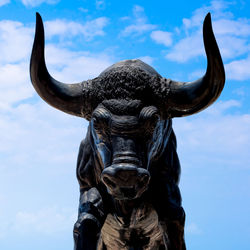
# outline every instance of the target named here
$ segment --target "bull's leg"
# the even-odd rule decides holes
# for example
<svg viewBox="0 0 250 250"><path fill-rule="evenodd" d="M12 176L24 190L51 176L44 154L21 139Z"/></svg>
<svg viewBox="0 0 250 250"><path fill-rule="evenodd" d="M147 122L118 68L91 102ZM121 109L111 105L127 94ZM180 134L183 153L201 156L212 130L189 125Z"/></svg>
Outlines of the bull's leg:
<svg viewBox="0 0 250 250"><path fill-rule="evenodd" d="M160 221L160 225L163 231L163 238L165 246L165 249L170 250L186 250L186 248L184 238L184 226L185 214L183 220L179 219L173 220L168 220Z"/></svg>
<svg viewBox="0 0 250 250"><path fill-rule="evenodd" d="M165 220L165 221L160 223L163 229L165 238L164 241L165 245L167 248L167 250L186 250L186 247L184 239L184 228L185 218L185 214L183 214L183 216L184 217L173 220Z"/></svg>
<svg viewBox="0 0 250 250"><path fill-rule="evenodd" d="M167 224L167 233L170 240L170 245L169 250L186 250L186 248L184 238L184 226L180 221L176 220L177 221L172 221Z"/></svg>
<svg viewBox="0 0 250 250"><path fill-rule="evenodd" d="M78 219L74 226L74 232L73 230L74 238L74 250L96 250L98 240L100 232L101 227L105 218L103 208L102 199L97 189L92 187L91 189L87 190L81 192Z"/></svg>
<svg viewBox="0 0 250 250"><path fill-rule="evenodd" d="M181 197L178 185L177 185L173 182L169 188L169 201L166 213L166 219L165 219L167 230L168 237L170 242L170 246L169 250L185 250L186 248L184 238L185 215L185 213L183 207L182 209L181 202Z"/></svg>
<svg viewBox="0 0 250 250"><path fill-rule="evenodd" d="M155 196L154 205L158 214L160 223L163 230L165 234L165 239L164 239L167 250L184 250L186 249L185 245L184 236L185 214L184 210L181 205L181 197L180 192L178 187L179 186L172 182L170 183L166 183L160 186L162 188L154 191Z"/></svg>

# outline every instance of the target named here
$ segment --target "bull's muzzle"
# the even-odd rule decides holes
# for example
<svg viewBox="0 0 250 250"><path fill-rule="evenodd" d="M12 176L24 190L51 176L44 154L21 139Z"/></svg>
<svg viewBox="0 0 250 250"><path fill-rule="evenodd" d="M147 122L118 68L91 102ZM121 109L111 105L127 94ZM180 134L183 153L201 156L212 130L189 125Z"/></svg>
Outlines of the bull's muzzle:
<svg viewBox="0 0 250 250"><path fill-rule="evenodd" d="M135 165L127 163L121 163L117 164L114 164L104 169L101 176L102 181L106 186L109 192L114 198L119 200L128 199L134 199L140 197L143 192L147 189L150 179L150 174L146 169L138 167Z"/></svg>

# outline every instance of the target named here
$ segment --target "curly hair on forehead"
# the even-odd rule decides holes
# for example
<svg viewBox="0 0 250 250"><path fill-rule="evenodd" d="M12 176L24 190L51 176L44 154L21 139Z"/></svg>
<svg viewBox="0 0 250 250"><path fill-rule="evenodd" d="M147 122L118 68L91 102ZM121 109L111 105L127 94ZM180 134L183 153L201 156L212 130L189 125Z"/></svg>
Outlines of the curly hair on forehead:
<svg viewBox="0 0 250 250"><path fill-rule="evenodd" d="M132 100L144 100L152 95L151 85L160 85L160 77L151 75L147 72L139 68L132 67L126 66L128 67L120 67L114 68L110 70L98 78L94 79L94 90L99 100L117 99Z"/></svg>

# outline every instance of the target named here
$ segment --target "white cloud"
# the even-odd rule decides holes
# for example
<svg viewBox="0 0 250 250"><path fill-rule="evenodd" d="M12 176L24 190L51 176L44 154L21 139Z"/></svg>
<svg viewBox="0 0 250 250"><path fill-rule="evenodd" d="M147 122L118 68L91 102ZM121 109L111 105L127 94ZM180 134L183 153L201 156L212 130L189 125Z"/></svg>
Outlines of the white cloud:
<svg viewBox="0 0 250 250"><path fill-rule="evenodd" d="M11 2L9 1L11 0L0 0L0 7L5 5Z"/></svg>
<svg viewBox="0 0 250 250"><path fill-rule="evenodd" d="M26 104L21 102L33 96L37 96L30 82L28 72L28 63L22 63L18 64L6 64L0 68L0 96L1 100L0 105L0 126L1 136L0 151L2 155L1 163L2 167L9 164L28 165L34 160L37 162L50 158L50 162L68 162L67 158L74 159L71 155L75 155L77 151L74 153L65 145L57 146L56 138L60 137L63 141L72 142L73 137L78 139L78 144L82 138L78 136L83 133L80 124L74 123L74 118L50 107L41 100L36 98L32 105L28 99ZM111 60L106 55L93 55L82 52L72 52L66 49L58 49L51 45L48 45L46 51L48 55L48 67L52 75L59 80L66 82L80 82L97 76L104 69L111 64ZM72 118L72 122L66 126L66 121L71 121ZM53 158L49 153L53 151ZM7 154L11 151L11 157ZM28 152L33 152L31 156ZM19 145L18 149L15 145Z"/></svg>
<svg viewBox="0 0 250 250"><path fill-rule="evenodd" d="M1 55L0 60L0 106L2 110L7 110L14 104L31 97L34 95L34 91L32 87L29 83L30 79L29 74L29 61L32 45L34 33L33 29L25 26L19 22L3 20L4 21L0 21L0 51ZM48 66L56 76L58 76L66 81L81 81L90 78L95 77L103 70L111 64L111 61L108 56L104 54L102 55L91 54L88 52L75 52L65 49L61 49L55 46L46 43L45 53L48 58ZM74 31L72 22L68 22L64 21L65 30L58 30L56 25L59 20L47 24L49 36L59 34L62 36L67 36L71 32L71 37L78 32L82 32L88 39L93 38L93 36L102 34L102 26L105 21L101 18L88 22L83 26L79 24L80 28L78 30Z"/></svg>
<svg viewBox="0 0 250 250"><path fill-rule="evenodd" d="M201 113L190 117L178 119L179 118L174 119L174 127L177 135L178 147L180 153L181 151L182 159L188 167L194 167L188 163L192 162L192 164L197 163L197 165L204 164L204 162L212 167L216 166L216 162L220 162L227 166L234 165L240 165L237 167L249 168L250 161L249 157L250 139L250 114L246 113L244 114L240 114L236 112L233 113L233 109L237 111L241 107L241 103L235 100L228 100L230 101L216 103ZM190 157L193 157L191 161Z"/></svg>
<svg viewBox="0 0 250 250"><path fill-rule="evenodd" d="M199 31L189 36L185 37L175 44L174 46L166 56L167 59L174 61L180 62L182 63L199 56L205 56L205 51L202 38L202 33ZM250 50L250 46L247 43L247 39L239 38L231 36L218 36L214 35L217 37L217 42L218 42L222 58L227 59L236 58L234 57L243 55Z"/></svg>
<svg viewBox="0 0 250 250"><path fill-rule="evenodd" d="M155 59L149 56L145 56L137 58L148 64L152 66L152 64L154 60Z"/></svg>
<svg viewBox="0 0 250 250"><path fill-rule="evenodd" d="M17 212L12 225L13 229L14 230L21 234L33 233L36 232L44 234L53 234L65 231L68 231L69 227L71 229L77 217L76 209L63 209L55 206L41 209L37 211L21 211Z"/></svg>
<svg viewBox="0 0 250 250"><path fill-rule="evenodd" d="M238 60L233 61L225 65L226 70L228 79L237 80L245 80L250 79L250 54L248 57L244 59Z"/></svg>
<svg viewBox="0 0 250 250"><path fill-rule="evenodd" d="M0 64L7 63L13 63L22 61L30 55L32 44L32 40L33 29L29 27L25 27L22 23L14 21L2 20L4 21L0 21L0 55L1 53L0 60ZM14 37L15 39L12 38Z"/></svg>
<svg viewBox="0 0 250 250"><path fill-rule="evenodd" d="M105 9L105 1L103 0L96 0L96 9L101 10Z"/></svg>
<svg viewBox="0 0 250 250"><path fill-rule="evenodd" d="M66 82L78 82L96 77L105 69L113 63L110 58L110 57L105 54L92 54L88 52L81 51L77 52L73 52L66 49L58 48L55 45L49 44L46 47L46 59L48 67L52 74L59 80Z"/></svg>
<svg viewBox="0 0 250 250"><path fill-rule="evenodd" d="M245 80L250 78L248 71L250 52L250 19L244 18L234 18L233 14L227 11L227 7L232 3L221 1L212 1L209 5L195 10L190 18L184 18L182 27L176 28L175 33L179 35L185 32L185 36L178 40L168 51L166 55L166 59L182 63L186 62L189 60L205 55L204 47L202 39L202 25L204 17L209 11L211 12L213 29L218 43L223 60L227 62L226 67L226 71L227 79L240 80ZM197 71L193 73L195 75Z"/></svg>
<svg viewBox="0 0 250 250"><path fill-rule="evenodd" d="M6 64L2 66L0 66L0 109L8 109L13 104L33 96L34 92L34 91L31 85L26 84L30 81L28 72L29 68L28 63L22 63L18 64Z"/></svg>
<svg viewBox="0 0 250 250"><path fill-rule="evenodd" d="M151 40L152 38L156 43L165 45L166 46L170 46L172 43L172 34L169 32L158 30L154 31L153 31L150 36L151 36Z"/></svg>
<svg viewBox="0 0 250 250"><path fill-rule="evenodd" d="M71 38L78 35L83 35L86 40L91 40L96 36L102 36L105 34L103 30L103 29L108 23L108 19L105 17L101 17L87 22L83 24L72 21L70 21L59 19L54 20L45 22L46 37L50 38L53 36L58 35L56 36Z"/></svg>
<svg viewBox="0 0 250 250"><path fill-rule="evenodd" d="M214 104L205 111L204 111L205 113L214 117L216 116L220 116L225 112L232 108L237 108L241 107L241 103L239 101L235 100L229 100L227 101L220 101L215 104Z"/></svg>
<svg viewBox="0 0 250 250"><path fill-rule="evenodd" d="M0 104L1 110L7 110L14 104L18 102L26 99L32 96L34 92L30 85L26 85L29 80L29 63L28 63L31 51L32 46L33 34L33 30L29 27L25 27L22 23L13 21L4 20L0 22L0 51L1 55L0 60Z"/></svg>
<svg viewBox="0 0 250 250"><path fill-rule="evenodd" d="M87 13L89 10L85 8L81 7L80 6L79 10L84 13Z"/></svg>
<svg viewBox="0 0 250 250"><path fill-rule="evenodd" d="M136 35L140 35L144 33L152 30L156 28L158 26L148 23L148 22L147 18L144 12L144 8L138 5L135 5L133 8L133 17L131 18L132 20L132 24L128 25L121 33L122 36ZM126 18L127 20L127 17Z"/></svg>
<svg viewBox="0 0 250 250"><path fill-rule="evenodd" d="M86 132L87 122L82 119L68 115L49 106L35 93L29 78L29 62L32 45L34 30L19 22L7 21L0 21L0 51L4 56L0 58L0 153L1 157L0 172L0 199L1 203L0 212L0 238L7 238L12 234L25 234L40 233L53 235L67 231L67 235L71 235L73 224L76 219L78 192L77 181L75 175L75 164L79 145ZM46 42L45 52L47 57L47 64L51 74L60 80L67 82L79 82L96 76L113 62L108 54L93 54L87 51L72 51ZM58 204L58 207L36 209L52 198L52 192L56 193L52 202ZM73 208L63 210L66 196ZM70 194L66 195L66 186L70 190ZM8 190L8 198L5 197L5 190ZM86 28L84 32L92 32ZM61 189L65 189L62 194ZM8 233L5 232L8 227ZM91 37L91 34L86 36Z"/></svg>
<svg viewBox="0 0 250 250"><path fill-rule="evenodd" d="M61 0L22 0L22 2L25 6L29 6L33 7L38 6L43 3L51 4L55 4L59 2Z"/></svg>
<svg viewBox="0 0 250 250"><path fill-rule="evenodd" d="M188 224L185 229L185 230L187 233L188 234L200 235L202 232L201 230L196 223L192 222L193 223Z"/></svg>
<svg viewBox="0 0 250 250"><path fill-rule="evenodd" d="M214 22L214 26L218 35L230 35L237 36L248 37L250 34L250 19L240 18L236 20L228 19L220 19Z"/></svg>
<svg viewBox="0 0 250 250"><path fill-rule="evenodd" d="M230 2L223 1L219 0L215 0L210 2L210 5L206 5L202 7L195 10L190 18L183 18L183 24L186 32L189 32L191 28L197 28L201 27L203 22L204 18L209 11L210 13L211 11L213 20L225 19L229 19L233 17L232 13L226 11L226 10L230 4Z"/></svg>
<svg viewBox="0 0 250 250"><path fill-rule="evenodd" d="M53 234L68 227L71 232L77 210L77 181L75 177L75 164L77 156L78 147L86 132L87 121L68 115L51 107L38 97L33 88L29 78L29 61L34 33L34 29L17 22L4 20L0 22L0 46L1 55L0 62L0 153L1 157L0 172L0 199L8 189L8 196L6 202L1 202L0 213L1 220L0 237L4 238L16 232L40 232ZM93 54L87 51L72 51L47 42L45 50L47 57L47 64L51 74L60 80L67 82L78 82L90 78L95 77L108 66L113 63L110 56L105 54ZM65 185L76 190L73 197L71 193L66 200L70 199L74 207L72 211L66 212L62 209L55 208L35 209L34 207L48 200L50 196L46 196L46 192L51 193L59 189L53 200L57 200L57 204L62 204L66 190ZM16 214L13 221L9 221L10 215ZM65 188L64 193L60 194L62 187ZM92 32L86 28L85 33ZM38 191L40 196L36 201ZM30 207L29 212L24 208ZM95 27L99 25L97 20ZM7 227L9 231L7 235L6 231ZM91 34L85 36L91 37ZM60 202L60 196L63 197Z"/></svg>
<svg viewBox="0 0 250 250"><path fill-rule="evenodd" d="M201 77L205 74L205 69L201 70L197 70L193 72L191 72L188 76L188 80L191 81L195 80Z"/></svg>
<svg viewBox="0 0 250 250"><path fill-rule="evenodd" d="M220 47L222 58L227 59L233 59L239 56L240 56L244 55L250 51L250 46L248 43L247 39L239 37L224 35L226 36L218 36L218 38L217 40Z"/></svg>
<svg viewBox="0 0 250 250"><path fill-rule="evenodd" d="M186 36L176 43L171 52L167 53L167 58L173 60L184 62L196 56L204 54L202 39L202 24L205 16L208 11L212 11L212 18L213 28L221 50L223 58L232 58L236 56L241 55L249 51L250 48L248 44L246 39L250 34L250 20L241 18L233 21L233 15L230 13L224 11L227 6L226 2L212 1L210 6L207 6L196 10L193 15L189 19L184 17L183 22L183 28L186 34ZM193 50L192 54L187 52L188 52L187 48L192 45L191 41L194 41L195 45L189 50ZM184 55L181 58L180 54ZM199 43L196 41L199 39Z"/></svg>
<svg viewBox="0 0 250 250"><path fill-rule="evenodd" d="M202 35L199 33L195 34L195 35L184 38L181 40L176 44L174 46L166 56L167 59L174 61L181 62L185 62L190 59L204 54L204 49L202 41Z"/></svg>

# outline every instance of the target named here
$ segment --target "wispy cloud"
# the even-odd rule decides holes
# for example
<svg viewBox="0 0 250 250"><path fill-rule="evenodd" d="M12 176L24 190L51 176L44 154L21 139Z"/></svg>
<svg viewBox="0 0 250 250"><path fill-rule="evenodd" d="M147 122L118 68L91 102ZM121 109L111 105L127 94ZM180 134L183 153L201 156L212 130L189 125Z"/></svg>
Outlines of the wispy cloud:
<svg viewBox="0 0 250 250"><path fill-rule="evenodd" d="M144 56L137 58L139 59L146 63L150 65L152 65L152 64L154 60L155 59L149 56Z"/></svg>
<svg viewBox="0 0 250 250"><path fill-rule="evenodd" d="M166 56L167 59L179 62L185 62L195 57L204 55L204 51L202 39L202 26L203 20L206 14L210 11L212 14L212 19L214 31L220 47L223 58L229 59L234 58L248 52L250 48L247 39L250 34L250 20L245 19L241 19L233 20L233 14L226 11L227 5L224 1L223 5L221 1L213 1L210 5L196 10L190 18L184 18L182 27L177 29L180 31L185 32L186 36L178 41Z"/></svg>
<svg viewBox="0 0 250 250"><path fill-rule="evenodd" d="M81 119L72 117L56 110L49 106L36 95L29 78L29 62L35 28L20 22L6 21L0 21L0 49L1 53L0 62L0 149L1 159L0 170L1 182L0 200L4 195L4 190L9 190L7 202L1 202L0 212L1 216L0 237L7 237L5 233L6 228L13 233L24 231L28 234L32 227L32 232L54 233L67 228L71 231L75 219L76 203L74 209L68 212L58 208L35 210L25 210L16 205L18 198L14 195L10 195L12 188L10 179L14 180L15 186L22 186L22 191L25 195L20 195L21 203L29 204L29 199L34 199L35 191L28 195L31 185L35 190L39 185L43 186L43 192L47 188L44 182L51 178L55 186L59 187L62 180L66 182L70 180L68 170L72 170L72 177L76 186L74 171L70 166L74 166L76 161L78 146L86 131L86 122ZM74 51L51 44L52 39L48 39L45 50L48 68L52 75L59 80L66 82L76 82L95 77L108 66L113 63L110 55L103 54L94 54L87 51ZM67 35L62 31L57 31L54 27L54 34L51 30L51 38L56 34ZM15 219L10 223L9 216L10 212L15 215ZM40 177L44 170L47 177ZM86 29L86 38L92 35L87 35L90 30ZM26 182L30 182L29 187L25 188ZM35 179L38 174L40 180Z"/></svg>
<svg viewBox="0 0 250 250"><path fill-rule="evenodd" d="M105 9L106 5L105 0L96 0L96 8L97 10L101 10Z"/></svg>
<svg viewBox="0 0 250 250"><path fill-rule="evenodd" d="M79 10L84 13L87 13L89 10L85 8L81 7L80 6Z"/></svg>
<svg viewBox="0 0 250 250"><path fill-rule="evenodd" d="M22 2L25 6L29 7L27 6L33 7L41 5L43 3L51 4L55 4L59 2L61 0L22 0Z"/></svg>
<svg viewBox="0 0 250 250"><path fill-rule="evenodd" d="M0 106L2 110L10 108L14 104L31 97L34 95L34 91L32 87L29 83L29 59L31 51L34 33L34 29L19 22L5 20L0 22L0 83ZM91 54L87 51L73 52L69 50L56 47L51 44L46 44L46 55L48 55L48 68L58 77L65 81L79 81L97 76L100 72L110 65L111 62L108 56L104 54ZM73 35L82 34L88 39L92 39L98 35L103 35L102 27L106 23L105 19L100 18L89 22L83 25L69 21L70 22L63 21L64 30L60 28L60 20L57 20L46 23L46 33L48 33L48 39L55 35L59 35L63 37L70 35L71 39Z"/></svg>
<svg viewBox="0 0 250 250"><path fill-rule="evenodd" d="M248 55L248 57L243 59L237 60L235 60L225 65L228 78L234 80L239 80L241 81L250 79L250 55Z"/></svg>
<svg viewBox="0 0 250 250"><path fill-rule="evenodd" d="M6 64L0 67L0 107L1 110L8 110L13 104L26 99L30 97L34 94L34 90L32 89L30 85L26 84L29 82L28 68L28 64L26 63L21 63L17 64Z"/></svg>
<svg viewBox="0 0 250 250"><path fill-rule="evenodd" d="M58 36L66 38L71 38L78 35L82 35L86 40L91 40L95 37L97 36L101 36L105 35L104 28L108 23L108 19L105 17L100 17L93 20L89 21L88 21L83 24L77 22L58 19L50 21L46 21L45 23L46 35L49 39L53 36Z"/></svg>
<svg viewBox="0 0 250 250"><path fill-rule="evenodd" d="M185 62L192 58L199 56L204 54L204 49L203 44L201 39L202 35L199 33L188 37L186 37L181 40L173 46L167 54L166 57L168 60L180 62Z"/></svg>
<svg viewBox="0 0 250 250"><path fill-rule="evenodd" d="M133 8L133 17L131 18L126 17L125 20L132 20L130 25L127 26L121 33L122 36L139 35L152 30L156 28L158 26L148 23L148 19L145 14L144 9L144 8L138 5L135 5Z"/></svg>
<svg viewBox="0 0 250 250"><path fill-rule="evenodd" d="M199 235L203 232L201 230L196 223L193 222L191 223L186 226L186 232L189 234Z"/></svg>
<svg viewBox="0 0 250 250"><path fill-rule="evenodd" d="M102 71L113 63L111 59L112 58L105 54L92 54L87 51L83 51L73 52L67 49L58 48L52 44L48 44L46 47L48 68L52 70L51 71L55 77L65 82L77 82L88 79L93 78L98 76Z"/></svg>
<svg viewBox="0 0 250 250"><path fill-rule="evenodd" d="M30 49L32 46L32 36L33 32L34 32L32 28L25 26L22 23L14 21L4 20L0 22L0 62L1 64L6 63L13 63L22 61L30 55Z"/></svg>
<svg viewBox="0 0 250 250"><path fill-rule="evenodd" d="M229 100L224 102L219 102L213 105L201 113L190 117L174 120L174 125L177 135L179 146L182 156L182 160L184 160L187 166L190 161L189 156L196 155L192 162L198 162L197 165L204 163L212 165L216 162L222 162L228 166L232 165L244 168L249 168L250 161L249 157L250 137L249 129L250 127L250 115L246 113L240 114L236 111L241 107L241 103L236 100ZM238 163L234 156L237 155Z"/></svg>
<svg viewBox="0 0 250 250"><path fill-rule="evenodd" d="M46 134L48 124L43 122L37 127L33 127L33 118L37 117L35 122L39 123L40 118L48 112L44 110L43 102L38 99L31 105L28 99L36 95L34 90L30 82L29 71L29 61L33 37L33 29L25 27L22 23L3 21L0 24L0 44L4 44L0 48L2 54L6 54L6 56L0 58L0 119L1 135L1 141L0 152L12 151L12 159L20 157L24 159L24 162L29 159L28 153L36 143L32 140L29 142L26 138L34 138L44 132ZM50 43L46 44L45 53L47 56L47 66L52 75L59 80L66 82L78 82L95 77L103 70L109 66L113 62L109 56L105 54L93 54L87 51L70 51L69 49L59 48ZM49 153L37 144L37 148L36 152L45 152ZM18 149L14 146L20 144L20 140L24 144ZM3 154L3 158L8 162L8 155ZM59 117L53 115L51 119L59 119ZM66 130L62 127L62 136ZM58 133L61 129L55 128ZM11 129L14 133L8 133ZM23 101L28 101L24 105ZM54 130L51 126L50 131ZM35 128L31 130L26 128ZM16 39L12 39L15 35ZM21 157L22 153L25 157ZM37 110L34 110L35 106ZM44 117L43 119L48 120Z"/></svg>
<svg viewBox="0 0 250 250"><path fill-rule="evenodd" d="M65 231L68 231L69 228L72 228L73 223L76 221L77 215L76 211L72 209L63 209L55 206L53 207L43 208L37 211L18 211L11 226L13 230L20 234L25 234L32 233L36 232L44 234L53 234Z"/></svg>
<svg viewBox="0 0 250 250"><path fill-rule="evenodd" d="M0 7L10 3L10 0L0 0Z"/></svg>
<svg viewBox="0 0 250 250"><path fill-rule="evenodd" d="M212 1L210 5L204 6L194 11L192 16L189 18L184 18L183 23L181 27L176 28L175 33L172 34L172 37L179 37L183 33L184 34L179 40L175 40L174 44L168 51L166 55L166 59L180 63L184 63L192 59L205 55L204 47L202 39L202 25L205 15L211 11L213 28L223 59L226 63L226 71L227 79L241 80L245 80L250 78L248 71L250 52L250 19L244 18L234 18L234 14L228 11L228 6L235 3L231 3L223 1ZM159 43L159 40L153 39L154 41ZM168 42L165 46L169 46Z"/></svg>
<svg viewBox="0 0 250 250"><path fill-rule="evenodd" d="M172 34L169 32L158 30L154 31L153 31L150 36L151 36L152 40L154 40L156 43L165 45L166 46L170 46L172 43Z"/></svg>
<svg viewBox="0 0 250 250"><path fill-rule="evenodd" d="M4 20L0 22L0 55L1 53L0 62L0 110L7 110L15 103L26 99L32 96L34 92L30 86L26 84L29 80L28 69L28 59L30 55L31 50L32 42L33 29L27 26L24 26L22 23L13 21Z"/></svg>

